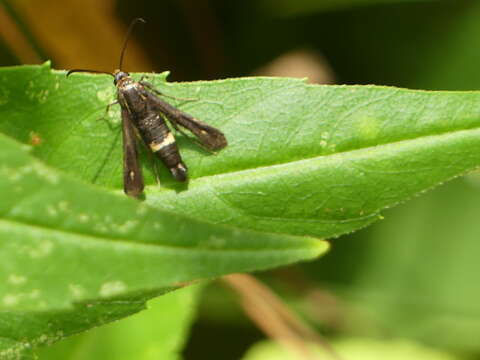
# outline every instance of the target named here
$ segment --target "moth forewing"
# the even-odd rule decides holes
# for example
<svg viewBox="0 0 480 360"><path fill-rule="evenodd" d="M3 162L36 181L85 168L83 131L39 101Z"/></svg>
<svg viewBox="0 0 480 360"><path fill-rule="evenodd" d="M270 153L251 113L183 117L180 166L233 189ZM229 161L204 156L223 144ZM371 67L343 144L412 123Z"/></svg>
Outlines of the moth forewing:
<svg viewBox="0 0 480 360"><path fill-rule="evenodd" d="M184 113L180 113L180 115L173 120L170 121L175 121L179 125L189 130L199 139L202 144L210 150L220 150L227 146L227 141L223 133L217 129L204 123L199 120L194 118L188 114Z"/></svg>
<svg viewBox="0 0 480 360"><path fill-rule="evenodd" d="M122 108L121 112L122 116L123 151L123 168L124 192L128 195L134 197L139 197L142 193L144 188L144 184L142 172L139 162L137 150L136 133L130 118L130 115L127 109Z"/></svg>
<svg viewBox="0 0 480 360"><path fill-rule="evenodd" d="M175 128L177 124L193 133L201 143L205 147L210 150L219 150L224 148L228 144L226 138L222 132L215 128L199 120L171 105L154 94L145 89L145 94L155 109L168 119Z"/></svg>

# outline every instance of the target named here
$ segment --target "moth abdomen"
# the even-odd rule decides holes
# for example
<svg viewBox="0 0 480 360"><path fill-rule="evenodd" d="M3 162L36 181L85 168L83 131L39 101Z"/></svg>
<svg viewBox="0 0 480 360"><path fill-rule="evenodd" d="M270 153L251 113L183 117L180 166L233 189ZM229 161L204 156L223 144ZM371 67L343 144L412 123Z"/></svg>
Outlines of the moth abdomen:
<svg viewBox="0 0 480 360"><path fill-rule="evenodd" d="M183 162L176 143L174 136L161 116L155 113L151 113L149 116L138 120L138 128L144 141L150 149L163 163L169 170L173 176L178 181L186 181L188 171L186 166Z"/></svg>
<svg viewBox="0 0 480 360"><path fill-rule="evenodd" d="M156 154L162 161L169 170L174 178L178 181L183 182L187 180L188 174L188 170L186 166L183 162L177 147L176 143L172 143L159 150Z"/></svg>

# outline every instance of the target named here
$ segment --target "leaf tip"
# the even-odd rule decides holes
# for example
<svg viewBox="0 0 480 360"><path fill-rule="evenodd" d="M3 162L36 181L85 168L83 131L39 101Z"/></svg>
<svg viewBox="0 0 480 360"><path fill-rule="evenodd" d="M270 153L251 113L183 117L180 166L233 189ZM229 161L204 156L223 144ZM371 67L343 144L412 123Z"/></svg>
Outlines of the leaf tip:
<svg viewBox="0 0 480 360"><path fill-rule="evenodd" d="M322 255L326 253L330 250L330 246L331 246L329 242L325 240L311 237L305 237L304 239L308 242L312 251L312 254L315 258Z"/></svg>
<svg viewBox="0 0 480 360"><path fill-rule="evenodd" d="M46 60L42 65L41 63L41 67L48 69L51 69L51 60Z"/></svg>

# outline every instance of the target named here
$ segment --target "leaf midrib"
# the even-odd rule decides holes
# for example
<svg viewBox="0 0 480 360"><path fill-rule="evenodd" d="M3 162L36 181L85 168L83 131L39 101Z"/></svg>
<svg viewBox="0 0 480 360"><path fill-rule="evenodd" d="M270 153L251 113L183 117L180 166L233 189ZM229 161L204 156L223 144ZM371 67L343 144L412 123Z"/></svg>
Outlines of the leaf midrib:
<svg viewBox="0 0 480 360"><path fill-rule="evenodd" d="M284 166L289 166L322 158L326 159L338 157L343 157L347 154L352 153L357 153L374 149L378 149L384 147L388 147L400 144L415 142L422 139L430 139L440 137L444 137L450 135L454 135L459 133L480 130L480 126L475 126L473 127L450 131L443 132L438 134L430 135L425 135L393 141L360 148L355 148L324 155L319 155L317 154L309 157L287 161L284 161L280 163L275 163L242 169L222 172L222 173L200 176L199 176L194 179L200 179L227 176L231 176L237 174L242 175L249 172L260 171L271 168L280 168Z"/></svg>

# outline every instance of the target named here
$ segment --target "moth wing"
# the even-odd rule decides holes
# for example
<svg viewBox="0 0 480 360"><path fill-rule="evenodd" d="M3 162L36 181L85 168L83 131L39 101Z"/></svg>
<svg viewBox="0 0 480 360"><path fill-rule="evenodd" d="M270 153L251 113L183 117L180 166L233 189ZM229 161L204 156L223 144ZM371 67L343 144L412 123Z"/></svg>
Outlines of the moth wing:
<svg viewBox="0 0 480 360"><path fill-rule="evenodd" d="M143 192L144 186L143 176L139 162L137 150L136 133L134 126L130 118L130 115L127 110L122 108L121 115L122 113L122 124L123 146L123 166L124 192L128 195L134 197L140 196Z"/></svg>
<svg viewBox="0 0 480 360"><path fill-rule="evenodd" d="M154 109L159 112L171 122L174 127L178 125L190 131L200 142L205 147L210 150L220 150L227 146L228 142L224 134L219 130L195 118L171 105L157 96L145 90L149 102Z"/></svg>

